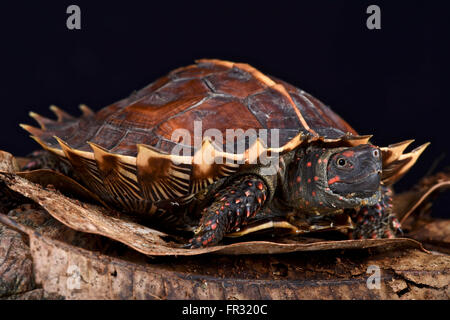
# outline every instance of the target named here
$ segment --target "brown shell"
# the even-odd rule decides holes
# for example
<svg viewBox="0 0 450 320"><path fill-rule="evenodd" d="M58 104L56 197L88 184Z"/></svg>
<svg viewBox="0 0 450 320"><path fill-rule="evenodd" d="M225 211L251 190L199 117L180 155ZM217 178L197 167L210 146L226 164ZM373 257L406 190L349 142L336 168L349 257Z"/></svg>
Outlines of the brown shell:
<svg viewBox="0 0 450 320"><path fill-rule="evenodd" d="M59 156L61 160L70 162L89 189L98 194L104 201L115 204L134 212L154 212L175 200L183 202L221 177L230 175L239 170L240 166L236 161L250 162L252 155L258 157L266 150L281 153L289 151L303 143L320 140L331 145L356 145L368 142L370 136L358 136L355 130L323 103L305 92L280 80L265 75L248 65L217 60L198 60L197 64L177 69L128 97L95 113L85 106L80 106L84 114L79 118L74 118L56 107L51 107L58 117L56 122L33 113L29 114L41 124L41 129L22 124L43 147ZM270 134L266 144L259 139L249 145L243 154L232 154L216 150L219 144L225 145L225 141L211 141L204 131L213 128L218 129L224 137L226 129L279 129L279 147L271 148ZM201 121L204 139L200 147L192 146L190 155L181 157L171 156L171 151L178 144L170 139L175 129L186 129L194 138L194 121ZM206 152L227 160L222 164L209 164L194 160ZM402 155L402 151L390 161L393 162Z"/></svg>
<svg viewBox="0 0 450 320"><path fill-rule="evenodd" d="M226 62L205 61L175 70L127 98L106 107L93 116L86 116L76 119L61 115L64 123L46 123L47 132L38 137L49 147L59 148L59 144L52 136L57 136L74 149L92 152L87 140L113 153L135 157L137 153L137 144L149 145L169 154L176 143L171 141L172 132L179 128L187 129L194 136L193 125L195 121L202 121L203 134L207 129L216 128L225 135L225 129L280 129L280 145L286 144L300 132L313 135L319 134L324 137L337 138L343 136L347 133L356 134L354 129L321 102L305 92L278 80L277 83L249 66L241 64L232 64L228 66Z"/></svg>

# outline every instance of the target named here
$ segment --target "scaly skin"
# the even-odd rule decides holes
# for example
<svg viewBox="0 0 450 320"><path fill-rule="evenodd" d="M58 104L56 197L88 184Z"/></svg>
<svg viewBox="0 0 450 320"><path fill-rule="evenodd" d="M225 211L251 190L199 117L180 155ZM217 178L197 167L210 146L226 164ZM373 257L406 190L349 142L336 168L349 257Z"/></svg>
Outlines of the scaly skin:
<svg viewBox="0 0 450 320"><path fill-rule="evenodd" d="M356 225L355 229L349 233L349 237L355 239L362 239L391 238L395 237L396 233L400 231L401 233L400 224L392 211L392 204L391 191L387 188L383 186L383 193L381 201L374 206L364 206L358 211L354 211L351 215L352 220Z"/></svg>
<svg viewBox="0 0 450 320"><path fill-rule="evenodd" d="M217 244L223 238L224 234L231 232L246 224L262 207L267 200L268 190L263 180L253 175L240 176L227 187L214 195L214 200L212 204L203 210L201 220L198 228L196 229L194 238L190 240L190 247L195 248L204 247Z"/></svg>

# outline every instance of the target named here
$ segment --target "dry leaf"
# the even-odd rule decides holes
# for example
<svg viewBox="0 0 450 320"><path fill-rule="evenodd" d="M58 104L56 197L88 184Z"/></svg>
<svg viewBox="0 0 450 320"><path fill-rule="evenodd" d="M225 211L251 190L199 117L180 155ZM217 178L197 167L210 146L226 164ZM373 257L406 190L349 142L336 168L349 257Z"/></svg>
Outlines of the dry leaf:
<svg viewBox="0 0 450 320"><path fill-rule="evenodd" d="M430 200L432 195L450 189L450 174L448 173L441 172L433 176L423 178L419 183L410 190L400 194L395 195L394 199L394 207L396 213L402 224L405 222L409 216L421 206L424 206Z"/></svg>
<svg viewBox="0 0 450 320"><path fill-rule="evenodd" d="M74 230L101 235L119 241L144 254L157 256L162 255L197 255L212 252L226 254L267 254L303 251L383 247L387 248L402 247L412 247L421 248L420 242L409 239L369 239L355 240L321 241L310 243L289 241L289 243L284 243L282 238L279 242L269 241L249 241L196 249L183 249L180 244L167 240L167 234L136 223L124 216L117 217L108 209L69 198L53 190L48 190L13 173L2 172L0 176L0 180L4 181L10 189L36 202L46 210L56 219ZM11 161L10 157L3 161Z"/></svg>
<svg viewBox="0 0 450 320"><path fill-rule="evenodd" d="M34 288L34 282L32 268L32 260L29 254L29 248L23 240L21 234L2 225L0 225L0 299L3 299L14 294L18 294L26 292Z"/></svg>

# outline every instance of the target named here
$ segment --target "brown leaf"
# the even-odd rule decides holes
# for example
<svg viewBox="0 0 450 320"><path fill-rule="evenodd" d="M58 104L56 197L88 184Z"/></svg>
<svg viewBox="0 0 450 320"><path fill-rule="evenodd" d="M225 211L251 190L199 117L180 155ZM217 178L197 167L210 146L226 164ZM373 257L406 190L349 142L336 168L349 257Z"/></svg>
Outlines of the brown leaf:
<svg viewBox="0 0 450 320"><path fill-rule="evenodd" d="M63 298L62 296L57 293L54 293L50 294L44 290L42 289L36 289L22 293L12 295L7 297L6 300L62 300Z"/></svg>
<svg viewBox="0 0 450 320"><path fill-rule="evenodd" d="M80 200L93 203L92 202L106 205L98 196L74 180L62 174L52 170L46 169L39 169L39 170L16 172L14 173L27 180L38 184L44 187L50 186L63 193L70 196Z"/></svg>
<svg viewBox="0 0 450 320"><path fill-rule="evenodd" d="M34 289L34 282L32 268L32 260L29 253L29 249L21 234L0 224L0 298L4 298L16 294L22 293Z"/></svg>
<svg viewBox="0 0 450 320"><path fill-rule="evenodd" d="M26 165L27 165L30 160L29 158L23 157L15 157L16 161L17 161L18 167L20 167L15 171L19 171L19 168L21 168L22 168Z"/></svg>
<svg viewBox="0 0 450 320"><path fill-rule="evenodd" d="M56 192L43 189L42 187L13 174L0 173L0 178L13 190L35 201L50 213L55 219L76 230L84 232L102 235L121 242L144 254L151 255L197 255L212 252L228 254L258 254L281 253L299 251L326 250L337 249L366 248L383 246L390 247L421 247L420 243L410 239L373 239L334 241L321 241L313 243L281 243L265 241L254 241L237 243L197 249L182 249L180 245L168 242L164 239L168 234L138 224L122 216L118 218L113 216L107 209L68 198Z"/></svg>
<svg viewBox="0 0 450 320"><path fill-rule="evenodd" d="M450 174L448 173L441 172L433 176L423 178L417 185L410 190L400 194L395 195L394 200L394 205L395 211L399 219L400 219L403 224L411 214L426 203L431 201L432 195L449 189L450 187Z"/></svg>
<svg viewBox="0 0 450 320"><path fill-rule="evenodd" d="M3 151L0 150L0 171L5 172L14 172L19 170L19 167L15 159L10 153Z"/></svg>
<svg viewBox="0 0 450 320"><path fill-rule="evenodd" d="M413 230L415 231L409 235L417 240L437 243L440 243L450 248L450 220L438 219L426 224L418 230Z"/></svg>
<svg viewBox="0 0 450 320"><path fill-rule="evenodd" d="M426 220L421 223L419 227L416 227L413 231L408 234L408 236L423 243L428 249L443 252L450 254L450 220L439 219L435 219L430 221Z"/></svg>

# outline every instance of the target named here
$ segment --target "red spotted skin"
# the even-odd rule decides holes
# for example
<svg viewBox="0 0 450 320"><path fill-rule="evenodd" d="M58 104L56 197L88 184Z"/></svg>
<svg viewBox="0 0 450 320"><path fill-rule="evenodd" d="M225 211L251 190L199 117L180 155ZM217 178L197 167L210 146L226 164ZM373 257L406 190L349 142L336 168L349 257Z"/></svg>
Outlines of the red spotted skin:
<svg viewBox="0 0 450 320"><path fill-rule="evenodd" d="M331 185L332 184L340 181L340 177L337 175L332 178L328 180L328 185Z"/></svg>
<svg viewBox="0 0 450 320"><path fill-rule="evenodd" d="M350 216L355 224L355 228L349 232L349 237L355 239L365 239L388 238L393 238L400 231L401 231L399 222L393 213L392 208L392 201L391 192L387 187L382 187L383 193L381 201L374 206L364 206L358 210L349 210L348 212Z"/></svg>
<svg viewBox="0 0 450 320"><path fill-rule="evenodd" d="M244 175L236 179L229 185L214 195L212 203L202 211L202 216L199 227L195 230L195 235L190 241L190 248L196 248L215 245L223 238L224 234L236 231L241 227L246 225L248 221L255 217L256 215L266 202L268 195L268 190L264 181L256 176L252 175Z"/></svg>

